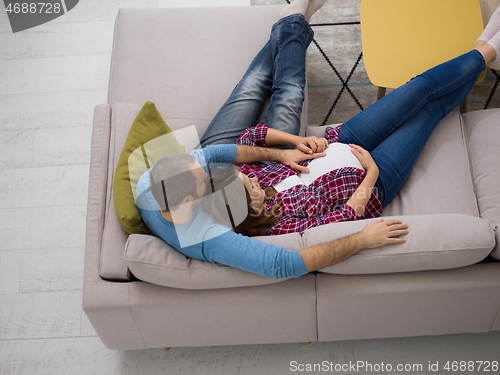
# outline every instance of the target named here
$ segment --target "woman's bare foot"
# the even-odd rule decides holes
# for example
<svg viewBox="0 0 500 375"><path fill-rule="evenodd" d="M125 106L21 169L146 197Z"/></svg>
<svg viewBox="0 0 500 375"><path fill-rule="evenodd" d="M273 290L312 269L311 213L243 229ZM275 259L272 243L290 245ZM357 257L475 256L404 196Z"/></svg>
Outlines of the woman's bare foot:
<svg viewBox="0 0 500 375"><path fill-rule="evenodd" d="M479 51L483 56L485 60L486 64L488 64L492 62L497 62L496 59L497 59L497 55L496 51L492 45L484 43L484 44L474 48Z"/></svg>

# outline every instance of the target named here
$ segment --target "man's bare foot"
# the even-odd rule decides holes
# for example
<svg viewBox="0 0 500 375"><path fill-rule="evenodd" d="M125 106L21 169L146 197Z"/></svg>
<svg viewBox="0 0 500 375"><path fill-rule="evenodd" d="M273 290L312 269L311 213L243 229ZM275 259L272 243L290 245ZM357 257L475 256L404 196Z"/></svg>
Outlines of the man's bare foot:
<svg viewBox="0 0 500 375"><path fill-rule="evenodd" d="M305 16L307 10L311 1L307 0L294 0L294 1L283 9L280 15L282 19L283 18L289 16L293 14L302 14Z"/></svg>
<svg viewBox="0 0 500 375"><path fill-rule="evenodd" d="M314 13L317 11L325 4L326 0L310 0L305 15L306 20L309 22Z"/></svg>

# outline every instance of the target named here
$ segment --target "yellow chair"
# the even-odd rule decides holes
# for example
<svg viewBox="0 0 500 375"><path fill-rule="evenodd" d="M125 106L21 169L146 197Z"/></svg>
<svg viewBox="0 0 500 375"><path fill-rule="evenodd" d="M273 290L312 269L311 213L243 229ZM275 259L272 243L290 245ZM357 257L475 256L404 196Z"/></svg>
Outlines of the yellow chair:
<svg viewBox="0 0 500 375"><path fill-rule="evenodd" d="M363 57L366 71L371 82L379 88L378 99L385 95L386 88L397 88L415 76L436 65L471 50L483 29L483 23L481 9L478 0L362 0L360 12ZM484 80L485 72L478 78L478 82Z"/></svg>

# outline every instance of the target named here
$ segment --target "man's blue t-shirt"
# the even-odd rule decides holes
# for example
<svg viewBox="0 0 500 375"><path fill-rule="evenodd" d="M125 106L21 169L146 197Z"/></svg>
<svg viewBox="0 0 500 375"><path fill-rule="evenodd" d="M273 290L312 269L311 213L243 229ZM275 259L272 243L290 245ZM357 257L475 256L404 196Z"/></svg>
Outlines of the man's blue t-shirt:
<svg viewBox="0 0 500 375"><path fill-rule="evenodd" d="M205 212L201 206L197 206L193 211L192 219L183 224L174 224L167 221L162 217L159 207L150 190L150 172L149 170L140 177L136 191L137 205L142 218L152 233L160 238L177 250L190 258L214 262L230 266L250 272L274 278L298 277L308 272L306 267L299 253L285 248L253 239L236 233L231 229L216 222L212 216ZM236 163L237 145L216 145L189 152L206 170L211 163ZM186 246L180 238L190 238L192 244Z"/></svg>

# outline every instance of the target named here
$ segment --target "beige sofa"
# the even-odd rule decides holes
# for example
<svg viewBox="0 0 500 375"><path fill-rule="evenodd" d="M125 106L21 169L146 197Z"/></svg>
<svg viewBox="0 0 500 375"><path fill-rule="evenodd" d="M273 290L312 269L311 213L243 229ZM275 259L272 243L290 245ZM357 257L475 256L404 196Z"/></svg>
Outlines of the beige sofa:
<svg viewBox="0 0 500 375"><path fill-rule="evenodd" d="M326 341L492 331L500 329L500 253L497 225L500 221L500 110L487 110L464 114L452 113L436 129L403 190L384 211L384 216L400 217L411 226L407 243L363 251L342 263L296 279L274 280L216 264L188 259L155 237L135 234L130 236L120 227L116 218L112 196L113 173L129 128L142 105L147 101L153 101L173 130L195 125L199 136L241 76L254 55L267 39L272 24L277 20L281 6L134 10L121 10L117 17L113 50L108 103L95 107L88 205L83 307L96 332L108 348L121 350L161 347ZM297 250L359 231L366 222L348 222L315 228L304 233L261 238ZM309 128L308 132L321 134L322 128ZM188 149L193 141L179 137Z"/></svg>

